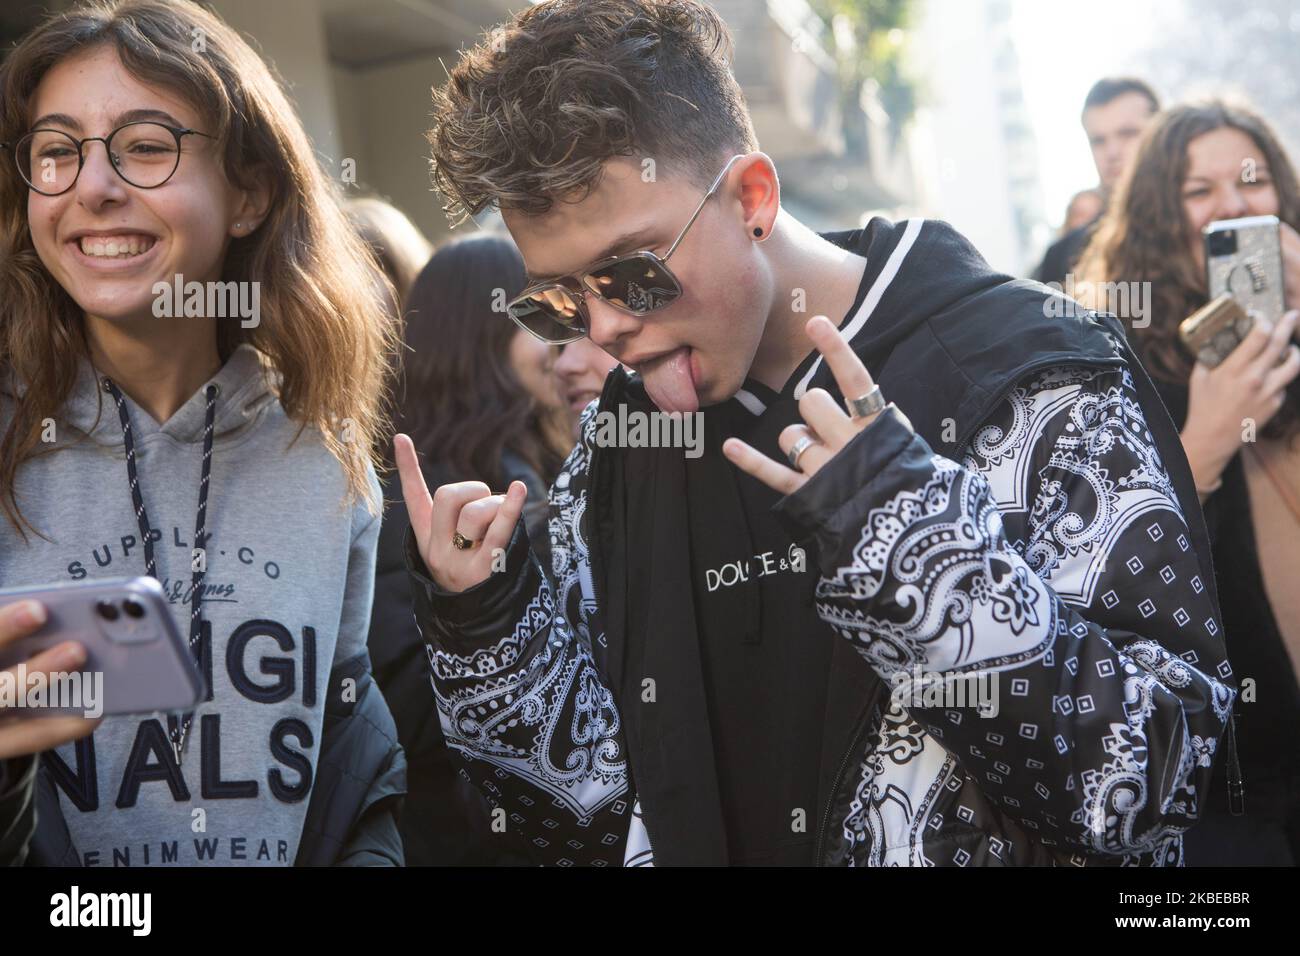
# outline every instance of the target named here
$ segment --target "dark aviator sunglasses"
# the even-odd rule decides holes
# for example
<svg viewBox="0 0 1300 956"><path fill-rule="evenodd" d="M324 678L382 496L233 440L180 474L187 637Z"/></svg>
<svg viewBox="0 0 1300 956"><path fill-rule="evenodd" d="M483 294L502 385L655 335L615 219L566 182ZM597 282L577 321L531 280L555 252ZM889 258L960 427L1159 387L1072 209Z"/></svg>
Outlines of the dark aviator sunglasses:
<svg viewBox="0 0 1300 956"><path fill-rule="evenodd" d="M666 264L709 200L718 190L734 163L743 157L736 154L724 166L677 237L662 257L646 250L603 258L572 274L538 282L527 287L506 305L508 314L518 326L548 344L564 344L588 335L590 324L585 296L593 294L624 312L635 315L644 315L669 305L682 295L682 285Z"/></svg>

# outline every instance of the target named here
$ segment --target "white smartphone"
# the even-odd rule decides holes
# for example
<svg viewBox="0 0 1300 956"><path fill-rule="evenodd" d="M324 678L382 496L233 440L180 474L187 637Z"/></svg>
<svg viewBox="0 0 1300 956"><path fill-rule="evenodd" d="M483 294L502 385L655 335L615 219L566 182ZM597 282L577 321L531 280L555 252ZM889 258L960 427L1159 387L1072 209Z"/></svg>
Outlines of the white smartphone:
<svg viewBox="0 0 1300 956"><path fill-rule="evenodd" d="M0 607L26 598L40 601L47 611L47 621L39 630L0 649L0 668L9 668L65 641L75 640L87 650L87 660L80 671L83 680L102 675L98 702L104 715L192 710L204 697L206 688L186 639L181 636L158 581L143 576L0 590ZM85 707L40 706L25 712L27 716L83 714Z"/></svg>
<svg viewBox="0 0 1300 956"><path fill-rule="evenodd" d="M1210 300L1224 294L1230 294L1253 321L1262 318L1271 323L1277 322L1285 311L1283 275L1279 220L1276 216L1267 215L1211 222L1203 230L1208 290Z"/></svg>

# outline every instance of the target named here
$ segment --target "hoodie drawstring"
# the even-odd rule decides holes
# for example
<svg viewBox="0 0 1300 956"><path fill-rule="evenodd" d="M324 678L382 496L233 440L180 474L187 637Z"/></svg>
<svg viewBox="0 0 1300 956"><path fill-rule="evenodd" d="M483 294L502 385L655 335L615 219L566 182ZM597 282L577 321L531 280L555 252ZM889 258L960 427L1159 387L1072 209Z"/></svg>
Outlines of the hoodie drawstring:
<svg viewBox="0 0 1300 956"><path fill-rule="evenodd" d="M116 404L124 437L127 472L139 531L143 542L147 574L158 580L150 523L140 487L131 423L124 396L112 380L106 377L102 380L104 389L111 394ZM213 441L216 398L220 388L214 383L205 388L206 406L201 473L195 531L195 549L204 549L206 533L206 515ZM206 571L207 556L205 551L192 572L189 646L193 654L198 655L202 625L201 597ZM193 713L184 713L179 721L173 716L168 716L169 734L178 765L180 765Z"/></svg>

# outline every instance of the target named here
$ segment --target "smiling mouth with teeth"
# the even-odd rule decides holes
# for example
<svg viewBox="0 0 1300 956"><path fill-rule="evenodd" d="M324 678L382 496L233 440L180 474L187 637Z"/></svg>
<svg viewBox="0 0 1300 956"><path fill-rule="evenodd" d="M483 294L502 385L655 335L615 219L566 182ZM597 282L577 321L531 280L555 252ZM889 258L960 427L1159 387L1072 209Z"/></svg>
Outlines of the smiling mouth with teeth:
<svg viewBox="0 0 1300 956"><path fill-rule="evenodd" d="M118 236L82 236L79 241L79 247L84 255L96 257L125 259L140 255L148 251L156 241L154 237L136 234L126 234Z"/></svg>

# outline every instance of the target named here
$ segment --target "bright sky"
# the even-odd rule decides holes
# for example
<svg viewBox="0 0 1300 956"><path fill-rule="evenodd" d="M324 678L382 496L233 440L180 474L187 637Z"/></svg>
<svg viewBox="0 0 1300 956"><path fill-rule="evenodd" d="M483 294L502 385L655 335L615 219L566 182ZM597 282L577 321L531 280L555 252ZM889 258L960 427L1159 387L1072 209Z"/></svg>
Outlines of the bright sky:
<svg viewBox="0 0 1300 956"><path fill-rule="evenodd" d="M1096 182L1096 173L1079 120L1082 103L1093 82L1104 75L1144 73L1135 54L1177 5L1175 0L1012 0L1012 35L1020 61L1025 100L1037 141L1046 217L1052 225L1059 223L1071 194Z"/></svg>

